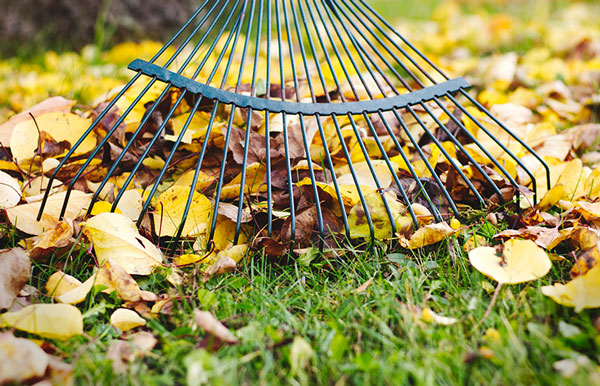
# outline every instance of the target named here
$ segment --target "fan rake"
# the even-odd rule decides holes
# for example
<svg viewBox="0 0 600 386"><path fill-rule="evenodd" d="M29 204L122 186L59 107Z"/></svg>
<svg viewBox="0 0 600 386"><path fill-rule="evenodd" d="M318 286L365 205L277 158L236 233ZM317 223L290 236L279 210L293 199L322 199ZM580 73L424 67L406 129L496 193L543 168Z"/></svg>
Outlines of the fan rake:
<svg viewBox="0 0 600 386"><path fill-rule="evenodd" d="M368 195L377 192L389 221L393 238L397 231L398 206L392 200L402 202L403 215L418 226L423 211L414 204L421 203L436 222L459 214L461 204L485 208L490 200L501 205L532 190L534 203L538 201L536 176L544 173L549 187L549 168L536 152L465 91L471 86L464 78L451 78L399 33L364 0L207 0L150 61L134 60L128 67L137 73L99 112L86 133L75 143L51 175L48 188L88 135L102 130L103 136L93 151L86 155L68 184L61 219L76 183L99 161L108 164L107 173L95 189L88 215L109 181L121 169L130 155L135 156L111 205L114 212L123 195L152 156L164 150L164 165L154 175L154 183L147 187L138 227L151 212L161 212L155 197L181 164L189 165L189 194L183 211L170 238L174 249L179 239L190 235L183 231L198 190L211 197L212 208L207 227L207 242L213 239L219 213L224 206L234 210L236 244L248 220L244 208L250 208L257 231L269 237L282 227L278 241L318 240L320 245L335 232L353 238L347 209L358 204L372 239L380 236L376 231L381 215L375 216ZM297 236L296 221L309 204L316 220L309 236ZM232 194L227 185L233 180L241 187ZM50 192L47 188L40 210L41 217ZM111 152L111 143L120 143L119 152ZM131 117L138 114L140 118L133 126ZM185 150L186 157L178 156L178 150ZM256 187L248 182L257 178ZM338 220L331 222L332 211Z"/></svg>

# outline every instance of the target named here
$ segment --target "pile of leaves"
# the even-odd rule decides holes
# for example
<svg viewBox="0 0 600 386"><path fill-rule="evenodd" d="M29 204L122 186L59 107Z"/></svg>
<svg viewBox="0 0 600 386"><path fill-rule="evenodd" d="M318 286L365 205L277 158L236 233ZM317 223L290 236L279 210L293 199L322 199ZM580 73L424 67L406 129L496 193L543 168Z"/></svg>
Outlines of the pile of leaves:
<svg viewBox="0 0 600 386"><path fill-rule="evenodd" d="M210 136L205 139L211 104L193 116L191 125L173 156L165 180L155 180L189 116L191 101L182 102L161 140L126 187L130 172L178 95L175 91L164 99L135 143L136 152L127 153L104 186L100 185L114 161L132 139L131 134L164 89L156 85L134 109L76 184L61 219L66 186L103 136L140 90L133 88L102 121L101 127L85 140L55 180L42 218L37 217L49 175L111 98L123 79L119 69L135 57L147 57L156 50L157 43L123 44L102 55L88 47L80 55L47 53L43 67L14 66L12 61L0 62L0 107L6 122L0 125L0 207L3 211L1 237L7 248L0 255L0 326L59 341L84 334L81 308L85 300L105 292L119 299L121 306L110 315L110 324L121 331L136 331L108 348L117 368L152 350L157 340L142 327L158 314L168 314L178 291L157 294L140 289L140 279L160 270L173 288L233 270L255 248L283 263L292 236L286 168L281 150L283 125L280 115L270 115L270 154L265 150L264 115L254 116L249 149L243 147L247 114L237 109L228 148L223 143L231 111L221 107ZM503 285L540 279L556 265L570 266L570 279L540 288L543 294L576 311L600 306L600 164L598 111L600 104L600 29L588 17L598 6L577 3L553 19L552 27L538 21L525 22L504 14L490 17L461 14L458 4L449 2L437 9L430 27L406 22L398 28L451 76L467 76L476 87L477 99L540 154L550 167L551 187L547 190L545 169L532 165L540 201L533 206L530 190L511 206L500 206L493 200L488 210L468 216L465 224L449 217L437 224L416 191L409 197L419 222L417 230L393 186L393 177L368 133L369 123L357 116L357 130L372 156L376 172L394 217L391 223L350 121L339 122L373 221L375 238L396 238L400 248L419 249L452 236L462 240L472 266L498 282L496 296ZM351 237L359 240L369 236L364 211L331 119L306 119L306 136L311 148L308 162L298 122L292 118L287 121L293 165L293 199L296 210L293 256L307 264L319 254L313 246L320 237L309 163L316 176L329 257L344 256L342 209L347 213ZM69 367L45 352L52 350L7 332L0 336L0 353L11 360L0 363L0 383L50 377L56 381L70 377ZM215 346L237 343L237 338L209 312L195 310L195 321ZM273 234L266 232L265 157L272 158ZM324 146L328 146L344 197L341 209L328 170L320 164ZM450 170L448 162L431 143L425 143L430 162L439 170ZM489 240L473 233L474 227L486 221L504 229ZM443 179L457 202L472 203L473 198L447 176ZM65 273L77 254L87 269L83 282ZM189 192L203 140L208 141L206 155L194 192ZM411 185L406 168L397 154L390 152L397 177ZM214 192L218 182L222 184L221 199L213 227ZM176 246L174 256L164 253L179 230L185 243ZM41 283L33 279L51 260L54 271ZM189 194L192 206L185 227L178 229ZM222 181L215 181L225 152L228 171ZM414 165L424 180L431 176L416 157ZM151 189L157 188L146 215L141 211ZM533 47L522 55L514 47L528 43ZM325 127L326 145L317 133L319 124ZM432 314L441 324L457 322ZM114 212L110 209L118 194L122 194ZM238 210L239 197L244 197L245 210ZM435 202L445 214L447 201ZM439 119L449 123L450 117L440 113ZM100 188L99 199L92 204L92 197ZM60 95L78 98L81 105ZM272 92L289 93L286 86ZM439 195L433 182L427 188ZM477 136L476 128L465 124Z"/></svg>

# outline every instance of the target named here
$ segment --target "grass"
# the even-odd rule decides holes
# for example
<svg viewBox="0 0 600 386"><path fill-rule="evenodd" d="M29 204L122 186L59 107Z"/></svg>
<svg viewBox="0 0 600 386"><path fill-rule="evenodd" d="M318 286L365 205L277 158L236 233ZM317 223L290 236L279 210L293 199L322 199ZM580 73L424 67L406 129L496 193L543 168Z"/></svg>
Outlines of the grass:
<svg viewBox="0 0 600 386"><path fill-rule="evenodd" d="M75 384L129 384L133 385L204 384L439 384L591 384L593 365L581 370L571 379L561 378L552 366L555 361L580 355L597 358L600 341L594 325L600 314L593 310L577 314L542 295L539 288L568 276L568 263L555 262L551 274L537 282L503 288L493 310L487 318L483 318L496 284L471 268L462 247L463 235L417 252L390 250L383 244L370 251L348 250L345 256L330 258L322 254L310 267L294 262L282 267L259 255L252 256L237 272L216 277L203 284L192 270L187 270L188 282L177 289L180 301L174 302L172 313L149 320L146 328L158 338L159 344L147 357L135 359L123 374L114 373L106 352L111 343L119 338L119 333L109 325L108 315L122 303L117 297L99 293L89 298L83 306L85 336L56 343L56 353L75 365ZM194 328L193 309L213 311L241 340L240 345L226 346L211 352L203 339L203 332ZM90 260L83 248L73 251L71 265L59 267L82 280L88 276ZM158 293L167 292L166 272L158 272L146 278L138 278L141 288ZM459 319L450 327L421 321L419 309L430 308L436 313ZM293 365L300 355L291 351L295 337L302 337L310 346L312 353L305 367ZM34 276L41 280L59 268L57 259L35 268L40 273ZM475 231L483 235L494 234L493 225L485 223ZM372 282L362 294L352 291L372 278Z"/></svg>

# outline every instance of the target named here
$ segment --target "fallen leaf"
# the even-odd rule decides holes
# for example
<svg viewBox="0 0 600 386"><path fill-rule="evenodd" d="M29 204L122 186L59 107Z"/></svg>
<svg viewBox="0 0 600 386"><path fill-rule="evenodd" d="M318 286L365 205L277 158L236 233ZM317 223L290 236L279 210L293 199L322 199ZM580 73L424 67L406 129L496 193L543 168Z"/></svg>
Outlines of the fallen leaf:
<svg viewBox="0 0 600 386"><path fill-rule="evenodd" d="M137 327L142 326L146 324L146 320L141 317L134 311L127 309L123 308L119 308L113 312L110 318L111 323L114 327L118 328L122 331L127 331Z"/></svg>
<svg viewBox="0 0 600 386"><path fill-rule="evenodd" d="M0 309L5 309L10 307L25 285L28 283L31 269L31 261L23 249L16 247L8 250L0 251Z"/></svg>
<svg viewBox="0 0 600 386"><path fill-rule="evenodd" d="M37 221L37 216L42 202L35 202L16 206L6 210L6 214L10 222L23 232L34 235L40 235L46 231L54 229L59 222L59 215L66 196L66 192L60 192L53 195L49 196L40 221ZM74 220L84 213L88 206L91 200L91 194L87 194L77 190L73 190L69 198L64 217L70 220Z"/></svg>
<svg viewBox="0 0 600 386"><path fill-rule="evenodd" d="M95 275L93 275L84 282L82 283L75 278L60 271L58 271L50 277L48 283L46 284L46 288L50 296L54 297L57 300L62 303L71 304L77 304L84 301L94 285L95 281Z"/></svg>
<svg viewBox="0 0 600 386"><path fill-rule="evenodd" d="M501 245L497 246L496 248L487 246L475 248L469 252L469 259L472 265L479 271L485 275L501 283L508 284L515 284L535 280L544 276L548 273L552 265L550 260L545 252L533 242L529 240L524 240L512 239Z"/></svg>
<svg viewBox="0 0 600 386"><path fill-rule="evenodd" d="M600 307L600 265L596 265L584 274L576 277L568 283L564 284L557 283L551 286L543 286L541 289L543 294L550 297L557 303L570 307L574 307L577 313L586 308L595 308Z"/></svg>
<svg viewBox="0 0 600 386"><path fill-rule="evenodd" d="M433 323L446 326L454 324L458 322L458 319L450 317L443 316L436 313L429 308L424 308L422 311L422 320L428 323Z"/></svg>
<svg viewBox="0 0 600 386"><path fill-rule="evenodd" d="M194 310L194 317L195 323L207 333L223 342L230 344L234 344L238 343L238 339L218 320L217 320L213 314L207 311Z"/></svg>
<svg viewBox="0 0 600 386"><path fill-rule="evenodd" d="M47 338L54 339L65 340L75 335L79 335L83 333L83 326L82 315L78 308L68 304L35 304L23 308L15 312L8 312L0 315L0 327L11 327Z"/></svg>
<svg viewBox="0 0 600 386"><path fill-rule="evenodd" d="M361 293L365 292L372 282L374 280L375 276L372 277L358 287L352 290L351 292L354 293Z"/></svg>
<svg viewBox="0 0 600 386"><path fill-rule="evenodd" d="M78 141L91 124L91 120L83 118L77 115L71 113L53 112L38 115L35 119L27 119L14 126L10 141L10 147L14 158L20 163L32 159L35 155L40 142L44 145L44 141L40 141L40 133L46 133L47 138L50 138L58 143L64 141L67 145L67 150ZM81 144L74 153L75 155L84 154L92 150L96 145L96 140L94 136L89 135ZM61 151L57 154L53 154L53 156L60 155L66 151Z"/></svg>
<svg viewBox="0 0 600 386"><path fill-rule="evenodd" d="M426 225L420 228L407 240L403 236L400 240L402 246L409 249L415 249L436 243L452 235L458 231L454 229L444 222L436 223Z"/></svg>
<svg viewBox="0 0 600 386"><path fill-rule="evenodd" d="M161 194L156 200L154 215L155 233L162 237L167 236L175 236L182 220L190 191L189 186L173 185ZM181 233L182 237L192 236L196 236L206 232L209 220L213 210L213 204L202 193L194 192L189 212L184 226Z"/></svg>
<svg viewBox="0 0 600 386"><path fill-rule="evenodd" d="M50 229L41 234L38 239L34 242L32 247L29 251L30 257L34 260L38 260L53 253L57 249L62 248L70 244L73 233L73 227L68 221L59 221L54 229Z"/></svg>
<svg viewBox="0 0 600 386"><path fill-rule="evenodd" d="M138 275L147 275L151 273L154 268L160 266L163 258L162 254L158 248L148 240L140 235L134 222L124 215L115 213L103 213L89 219L85 223L84 231L88 237L93 242L95 252L101 266L110 259L120 266L124 268L127 273Z"/></svg>
<svg viewBox="0 0 600 386"><path fill-rule="evenodd" d="M6 173L0 170L0 209L7 209L13 207L17 205L21 199L21 188L17 180Z"/></svg>
<svg viewBox="0 0 600 386"><path fill-rule="evenodd" d="M0 334L0 358L3 358L0 362L0 384L21 384L30 379L42 377L46 372L49 362L49 356L36 344L32 341L27 339L14 337L11 333L8 332Z"/></svg>

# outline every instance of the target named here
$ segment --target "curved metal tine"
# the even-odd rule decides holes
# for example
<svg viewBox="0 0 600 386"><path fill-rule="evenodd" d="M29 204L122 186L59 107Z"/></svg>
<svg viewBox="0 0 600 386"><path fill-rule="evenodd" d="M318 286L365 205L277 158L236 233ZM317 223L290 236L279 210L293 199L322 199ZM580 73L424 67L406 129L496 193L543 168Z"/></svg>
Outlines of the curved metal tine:
<svg viewBox="0 0 600 386"><path fill-rule="evenodd" d="M485 148L466 128L463 123L452 114L450 112L439 99L436 97L433 99L436 103L451 119L460 129L463 132L481 149L488 158L501 172L509 181L514 187L518 189L518 185L510 174ZM512 153L508 152L508 154L512 155L513 159L517 159ZM499 196L500 200L504 203L502 195ZM500 142L499 140L495 139L495 142ZM453 136L450 137L454 138Z"/></svg>
<svg viewBox="0 0 600 386"><path fill-rule="evenodd" d="M269 111L265 111L265 141L266 163L267 198L267 215L268 219L267 232L268 237L271 237L272 233L272 190L271 171L270 138L270 115ZM266 63L266 100L270 99L271 77L271 45L272 3L270 0L267 3L267 17L266 30L267 34Z"/></svg>
<svg viewBox="0 0 600 386"><path fill-rule="evenodd" d="M252 124L252 108L248 108L248 112L244 142L244 149L242 166L241 179L240 183L241 187L238 202L238 210L237 214L235 234L233 242L234 245L238 243L241 226L242 214L245 190L246 174L247 168L246 168L248 156L250 135ZM256 84L256 79L260 49L261 30L264 7L264 0L260 0L260 3L258 11L258 21L256 25L256 40L251 85L251 96L256 96L256 92L255 88ZM254 1L250 13L247 34L247 40L250 36L254 10ZM267 158L271 157L269 153L267 153ZM266 136L268 144L268 137Z"/></svg>
<svg viewBox="0 0 600 386"><path fill-rule="evenodd" d="M394 29L392 25L381 16L364 0L359 0L362 5L366 8L383 24L395 35L414 52L430 66L447 80L450 79L444 72L403 36ZM350 0L357 9L362 13L365 18L371 22L382 35L386 37L387 40L403 53L404 56L422 73L432 82L435 84L437 83L428 72L423 69L416 61L387 34L360 6L358 6L355 0Z"/></svg>
<svg viewBox="0 0 600 386"><path fill-rule="evenodd" d="M421 104L425 109L428 114L432 117L438 126L440 128L446 133L454 144L458 147L471 163L482 175L488 182L492 188L498 195L503 205L505 202L503 196L499 189L489 176L474 159L471 155L458 140L429 108L426 103L422 102ZM476 197L479 193L472 184L469 179L467 183L469 187L473 186L474 191L477 192ZM441 144L438 145L439 141L435 139L436 145L440 146ZM448 113L449 117L453 117L453 115ZM432 133L428 135L432 135Z"/></svg>
<svg viewBox="0 0 600 386"><path fill-rule="evenodd" d="M137 163L135 164L112 204L111 211L115 210L122 196L132 181L137 171L149 153L152 147L166 126L173 114L179 106L188 92L184 89L178 99L173 105L152 139L148 144ZM168 156L163 167L160 172L148 198L147 203L151 200L159 183L164 175L174 154L177 149L184 134L187 129L188 125L181 131ZM92 197L90 208L88 210L88 215L103 188L111 176L114 169L127 149L124 148L119 157L115 162L103 181ZM206 32L183 63L178 71L179 74L185 69L208 36L214 25L213 23ZM192 79L194 79L205 64L207 56L198 67ZM213 51L216 44L216 40L208 51L209 55ZM210 11L200 23L201 24L210 15ZM222 8L216 17L219 17L225 8ZM194 110L188 119L191 123L191 118L195 112ZM231 12L226 24L230 21ZM135 136L133 136L130 142L131 143ZM141 211L141 216L145 213Z"/></svg>
<svg viewBox="0 0 600 386"><path fill-rule="evenodd" d="M342 218L347 235L349 236L350 232L347 216L343 201L342 195L340 191L333 163L327 144L323 127L319 116L316 116L318 128L323 146L327 162L342 215ZM328 103L332 102L318 61L318 57L306 19L301 0L298 3L304 26L308 39L312 54L318 73L323 90ZM314 16L310 9L310 5L307 0L306 2L312 22L326 59L333 74L335 73L329 57L327 50L316 26ZM335 82L338 89L340 89L340 86L335 75L333 75ZM343 142L343 137L340 137L340 142ZM316 103L315 98L312 103Z"/></svg>
<svg viewBox="0 0 600 386"><path fill-rule="evenodd" d="M119 92L100 114L92 123L89 127L70 149L57 166L51 176L49 177L48 188L44 194L37 217L37 222L41 219L45 206L51 190L50 188L58 173L67 161L81 144L117 102L125 93L142 75L140 70ZM206 0L195 12L192 16L150 60L151 63L155 62L166 50L175 41L200 13L211 0ZM70 194L70 193L66 193L65 202Z"/></svg>
<svg viewBox="0 0 600 386"><path fill-rule="evenodd" d="M419 124L425 131L436 145L440 151L454 168L461 177L469 187L483 207L485 207L485 202L477 190L472 184L468 178L452 158L435 137L416 113L411 106L406 107L416 120ZM438 125L439 120L429 112L429 115L432 116ZM424 103L422 102L419 104L426 109L427 109Z"/></svg>
<svg viewBox="0 0 600 386"><path fill-rule="evenodd" d="M547 189L549 190L551 187L550 173L550 169L547 163L527 144L518 136L515 134L507 127L495 117L482 105L465 91L461 89L460 91L462 95L463 95L481 111L485 114L491 119L499 126L518 142L540 162L546 171ZM533 186L536 187L535 181L535 177L531 180L534 182ZM537 197L536 200L537 203Z"/></svg>
<svg viewBox="0 0 600 386"><path fill-rule="evenodd" d="M197 110L202 99L201 94L190 112L188 117L165 163L165 167L162 168L157 180L160 181L180 143L183 136L190 124ZM238 0L227 17L221 29L218 33L202 61L198 66L191 79L196 78L202 69L224 32L232 17L239 2ZM192 192L196 185L199 172L210 135L219 102L216 100L207 128L205 139L199 157L198 165L194 180L192 183ZM157 181L153 186L148 196L140 213L138 222L139 227L143 218L159 185ZM211 73L207 79L207 83L211 82L215 74L218 67L222 60L233 35L230 35L224 46L224 48L220 54ZM202 39L198 44L202 43L216 24L212 23L209 27ZM190 207L187 207L182 218L186 218ZM217 15L219 17L225 8L224 6ZM189 202L191 203L191 195Z"/></svg>
<svg viewBox="0 0 600 386"><path fill-rule="evenodd" d="M290 237L293 249L293 244L295 241L295 210L292 179L289 149L289 138L287 126L287 116L284 111L282 114L282 119L284 142L284 155L285 157L288 189L288 193L290 202ZM277 30L278 49L281 95L282 100L286 101L285 78L285 74L283 62L282 45L281 13L279 0L276 0L276 10L275 10Z"/></svg>
<svg viewBox="0 0 600 386"><path fill-rule="evenodd" d="M399 113L396 108L393 112L396 118L400 123L405 133L408 137L411 142L430 173L435 180L442 193L447 200L452 210L456 216L459 216L459 211L446 188L440 178L437 174L420 147Z"/></svg>
<svg viewBox="0 0 600 386"><path fill-rule="evenodd" d="M379 116L404 160L420 189L430 206L435 219L439 221L440 219L437 208L433 203L430 198L414 169L410 163L401 145L400 145L384 117L382 112L378 112ZM412 218L416 221L416 217L412 208L409 204L409 200L405 191L394 172L392 174L396 182L407 205ZM325 29L326 32L332 44L335 53L347 79L351 78L344 64L328 29ZM325 7L331 24L334 28L340 41L349 57L350 57L350 53L345 44L334 21L331 16L328 9ZM314 0L316 8L319 13L322 23L326 25L326 23L316 3L316 0ZM354 94L358 95L351 81L349 83ZM392 89L397 92L393 86L392 84ZM383 150L381 154L385 154ZM417 220L414 224L418 224ZM362 77L359 76L363 82ZM374 137L377 138L376 134Z"/></svg>
<svg viewBox="0 0 600 386"><path fill-rule="evenodd" d="M303 114L299 114L300 125L306 157L308 167L311 180L317 213L319 229L319 249L322 250L324 238L324 230L321 206L314 172L309 147L306 136L306 130ZM294 18L296 35L298 39L298 44L303 61L306 77L311 94L311 96L315 101L314 89L313 89L309 71L307 65L307 59L302 40L302 36L299 29L299 25L294 5L294 0L290 0L290 5L292 9L292 13ZM283 0L283 7L286 30L288 38L288 44L290 52L290 62L291 62L297 101L300 102L300 97L298 85L298 78L296 74L294 51L290 33L289 18L285 0ZM319 116L314 118L319 120Z"/></svg>
<svg viewBox="0 0 600 386"><path fill-rule="evenodd" d="M364 27L365 29L369 30L371 34L377 41L381 45L395 61L421 88L425 87L421 81L392 50L391 51L378 35L373 32L360 17L358 17L352 8L348 7L348 8ZM346 12L338 5L337 7L354 28L360 35L364 41L380 59L387 63L387 59L383 55L374 45ZM401 75L397 72L393 66L388 65L391 71L398 79L402 84L406 88L410 91L412 91L411 87ZM386 82L392 87L394 87L393 83L386 79ZM367 58L374 64L373 60L367 53ZM366 55L366 50L361 46L361 48Z"/></svg>
<svg viewBox="0 0 600 386"><path fill-rule="evenodd" d="M81 175L97 154L127 116L131 111L139 102L141 98L156 81L156 78L153 78L146 87L126 110L101 141L73 178L67 189L64 201L59 218L62 219L66 210L71 192L75 184ZM88 216L99 194L108 181L112 174L117 168L119 163L131 146L159 104L171 89L171 84L168 82L165 88L155 102L132 135L129 141L124 147L120 154L115 161L92 198L86 214ZM176 51L172 57L166 62L165 67L170 65L177 57L200 29L202 25L208 18L206 17L202 20L202 24L199 23Z"/></svg>
<svg viewBox="0 0 600 386"><path fill-rule="evenodd" d="M231 111L224 142L224 148L218 180L210 229L210 234L207 242L210 243L214 236L218 213L218 210L222 189L230 138L236 106L231 104ZM235 88L235 92L237 92L241 83L248 48L250 39L250 34L255 5L256 0L252 0L250 14L248 25L239 71L237 82ZM248 0L244 0L244 5L240 15L242 22L238 25L227 65L222 79L221 88L225 86L227 80L227 76L232 62L235 55L235 49L241 30L242 25L246 15L246 9ZM246 186L241 186L243 192Z"/></svg>
<svg viewBox="0 0 600 386"><path fill-rule="evenodd" d="M348 114L352 126L363 155L378 189L390 220L392 231L392 238L396 232L395 219L391 212L388 202L383 193L381 185L372 165L368 152L364 144L352 115ZM361 51L362 47L356 40L343 23L337 11L332 8L341 24L348 37L357 51L364 65L382 93L383 89L368 64L366 59ZM380 151L386 162L388 168L403 196L405 198L413 219L417 220L412 209L408 203L408 198L404 191L404 189L395 175L395 171L389 160L385 151L381 146ZM348 48L339 34L339 30L336 28L340 40L364 87L370 99L374 99L368 87L361 74L358 66L348 49ZM370 123L370 120L367 114L363 114L366 121ZM378 139L373 127L370 126L375 137ZM341 67L346 68L342 62ZM332 24L336 24L332 19ZM326 9L329 15L329 10Z"/></svg>
<svg viewBox="0 0 600 386"><path fill-rule="evenodd" d="M537 202L537 195L536 190L537 185L533 173L524 165L522 161L505 146L496 136L492 135L486 127L477 119L459 102L450 94L446 96L465 114L483 131L515 161L524 171L530 177L532 181L532 185L534 192L534 202L538 203ZM519 186L509 174L509 179L514 186L522 193L519 188ZM467 130L465 130L471 137L473 135Z"/></svg>
<svg viewBox="0 0 600 386"><path fill-rule="evenodd" d="M368 114L364 112L363 116L372 133L379 150L385 161L395 182L398 187L402 197L407 204L407 208L415 226L418 226L418 220L411 205L407 194L404 188L401 184L389 159L373 126ZM369 55L367 51L358 43L354 37L347 33L354 45L358 50L363 52L364 56L375 66L378 72L386 81L391 87L393 91L399 94L394 85L381 70ZM412 91L412 89L387 61L365 37L359 29L354 26L371 48L379 57L387 63L389 68L393 71L401 82L408 90ZM370 98L373 98L361 75L360 78ZM382 112L378 112L381 121L389 128ZM385 92L377 80L376 83L382 95ZM371 69L367 66L369 72L373 79L376 79ZM356 98L359 97L354 90ZM340 62L342 67L346 66ZM361 54L361 59L365 60ZM349 20L353 26L355 25Z"/></svg>

